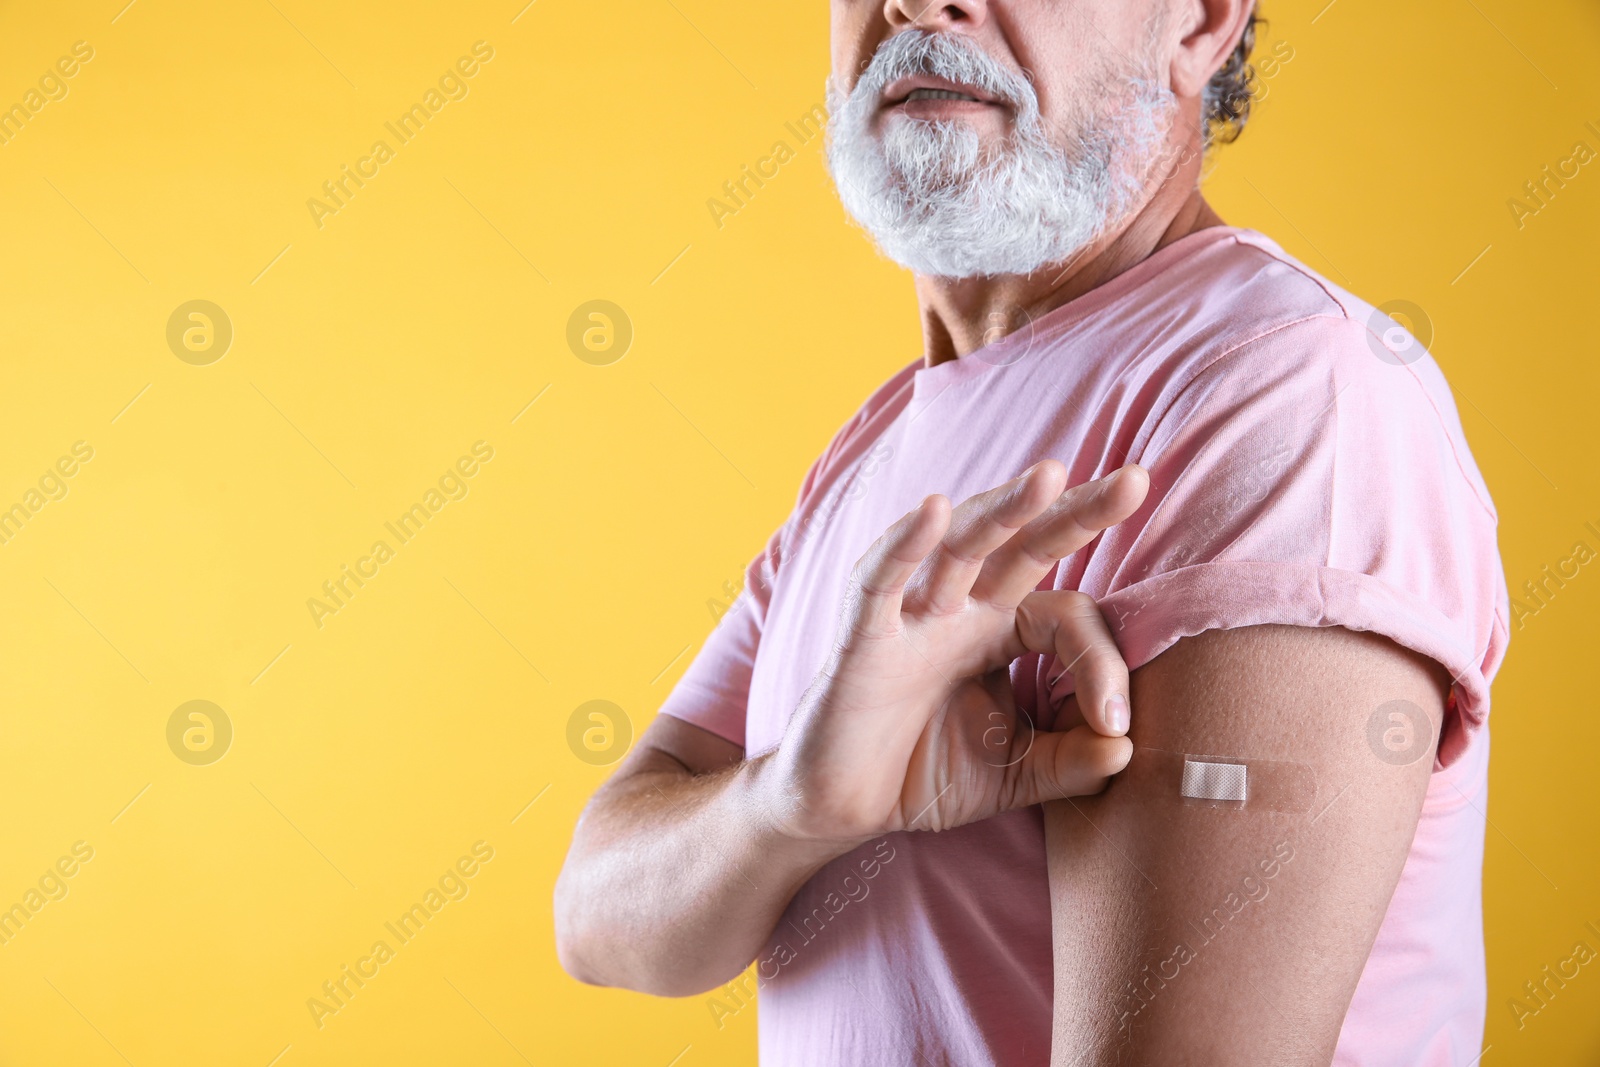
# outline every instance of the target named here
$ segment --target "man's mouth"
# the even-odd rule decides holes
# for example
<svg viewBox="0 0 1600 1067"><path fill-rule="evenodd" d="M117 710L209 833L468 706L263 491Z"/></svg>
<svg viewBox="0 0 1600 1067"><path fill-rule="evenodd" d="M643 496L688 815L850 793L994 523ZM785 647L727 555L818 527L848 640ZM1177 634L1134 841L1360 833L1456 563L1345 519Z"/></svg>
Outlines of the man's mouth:
<svg viewBox="0 0 1600 1067"><path fill-rule="evenodd" d="M886 87L883 93L884 109L899 110L907 114L922 115L968 110L974 107L1003 106L1002 102L972 86L933 76L916 76L900 79Z"/></svg>
<svg viewBox="0 0 1600 1067"><path fill-rule="evenodd" d="M970 101L975 103L979 102L976 97L955 91L932 89L918 89L913 91L904 99L908 101L941 99Z"/></svg>

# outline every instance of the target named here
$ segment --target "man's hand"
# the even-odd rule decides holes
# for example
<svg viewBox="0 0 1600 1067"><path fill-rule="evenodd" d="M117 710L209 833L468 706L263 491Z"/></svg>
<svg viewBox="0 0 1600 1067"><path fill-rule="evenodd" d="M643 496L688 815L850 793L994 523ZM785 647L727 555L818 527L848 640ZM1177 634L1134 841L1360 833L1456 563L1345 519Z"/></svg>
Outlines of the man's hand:
<svg viewBox="0 0 1600 1067"><path fill-rule="evenodd" d="M738 745L669 715L658 716L582 817L555 892L557 949L568 971L584 980L673 996L704 991L737 975L759 951L794 894L818 869L876 834L901 829L951 827L1043 800L1098 792L1130 759L1127 670L1093 601L1074 591L1035 591L1057 562L1139 507L1149 479L1137 466L1066 493L1063 465L1047 460L1013 481L951 509L944 497L932 496L880 538L855 568L837 648L805 697L778 749L749 759ZM1073 674L1085 724L1061 733L1037 733L1012 701L1008 667L1029 650L1053 655Z"/></svg>
<svg viewBox="0 0 1600 1067"><path fill-rule="evenodd" d="M1097 792L1131 757L1128 671L1094 602L1082 593L1035 588L1057 563L1139 508L1149 487L1147 474L1135 465L1063 493L1067 475L1062 464L1047 459L1012 481L951 508L944 496L930 496L880 538L854 568L836 649L808 692L772 760L773 807L783 832L800 839L846 846L892 830L953 828L1020 806ZM1062 732L1038 732L1013 701L1008 666L1026 652L1052 654L1074 676L1083 724Z"/></svg>

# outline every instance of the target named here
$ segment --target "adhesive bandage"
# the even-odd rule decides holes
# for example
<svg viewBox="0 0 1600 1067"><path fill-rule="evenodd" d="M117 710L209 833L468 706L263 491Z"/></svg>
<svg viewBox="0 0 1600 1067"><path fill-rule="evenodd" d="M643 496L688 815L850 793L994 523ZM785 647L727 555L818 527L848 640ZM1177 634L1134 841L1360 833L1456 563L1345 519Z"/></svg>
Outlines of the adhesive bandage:
<svg viewBox="0 0 1600 1067"><path fill-rule="evenodd" d="M1248 796L1248 770L1245 764L1209 762L1186 758L1184 762L1180 792L1183 797L1209 800L1246 801Z"/></svg>
<svg viewBox="0 0 1600 1067"><path fill-rule="evenodd" d="M1124 773L1135 771L1134 776L1158 783L1160 792L1178 796L1186 804L1298 814L1309 810L1316 796L1316 776L1308 765L1296 762L1209 755L1187 754L1149 748L1138 748Z"/></svg>

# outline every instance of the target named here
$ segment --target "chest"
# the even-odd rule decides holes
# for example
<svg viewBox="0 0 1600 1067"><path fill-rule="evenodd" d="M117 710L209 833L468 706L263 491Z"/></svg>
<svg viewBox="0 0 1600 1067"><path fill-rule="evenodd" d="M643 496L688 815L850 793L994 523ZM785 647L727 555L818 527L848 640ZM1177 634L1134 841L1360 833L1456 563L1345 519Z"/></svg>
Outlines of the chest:
<svg viewBox="0 0 1600 1067"><path fill-rule="evenodd" d="M1017 411L1017 392L970 384L942 391L934 404L911 402L878 433L855 444L792 519L753 669L746 725L746 750L754 755L771 749L780 742L790 717L836 641L840 608L855 564L884 531L931 493L943 493L954 503L1004 482L1045 457L1064 461L1076 482L1103 474L1109 438L1094 418L1075 418L1070 396L1033 396L1039 406L1030 411ZM1027 702L1026 686L1018 687L1018 699Z"/></svg>

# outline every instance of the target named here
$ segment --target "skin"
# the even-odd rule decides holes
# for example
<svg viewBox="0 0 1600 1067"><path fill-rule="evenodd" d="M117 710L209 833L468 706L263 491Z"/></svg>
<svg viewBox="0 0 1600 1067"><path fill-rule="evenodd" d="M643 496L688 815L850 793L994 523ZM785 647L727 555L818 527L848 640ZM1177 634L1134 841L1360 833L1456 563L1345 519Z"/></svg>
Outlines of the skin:
<svg viewBox="0 0 1600 1067"><path fill-rule="evenodd" d="M834 0L832 7L832 77L841 88L849 88L884 39L908 28L963 35L1008 69L1031 76L1045 126L1060 135L1072 131L1083 108L1106 93L1107 68L1126 69L1148 50L1151 24L1163 25L1155 60L1179 103L1164 158L1170 163L1153 176L1144 204L1069 262L1025 275L962 279L915 277L928 365L954 359L980 348L994 322L1017 322L1024 312L1036 317L1112 279L1163 246L1199 229L1223 223L1197 189L1202 161L1198 131L1201 89L1237 44L1250 10L1244 3L1191 0L1015 0L1011 2L972 0L941 4L920 0L880 3L869 0ZM1014 116L1008 105L931 100L884 109L879 125L897 121L908 112L916 117L958 119L972 125L989 144L1007 137Z"/></svg>
<svg viewBox="0 0 1600 1067"><path fill-rule="evenodd" d="M662 715L585 810L555 891L556 939L561 962L579 980L667 995L699 994L739 975L761 949L793 894L825 863L888 831L951 828L1027 804L1044 803L1055 959L1054 1064L1325 1064L1409 848L1432 768L1431 745L1404 768L1376 759L1365 735L1374 708L1400 698L1422 709L1437 739L1450 680L1439 667L1381 638L1342 630L1257 627L1187 637L1129 677L1097 608L1077 592L1031 592L1056 562L1138 508L1149 483L1137 466L1068 491L1062 466L1050 459L957 507L935 495L891 527L857 564L835 647L774 751L752 758L721 737ZM996 316L1039 315L1093 289L1172 241L1221 221L1197 192L1200 90L1236 45L1249 11L1231 0L962 0L952 3L833 0L833 76L846 88L884 40L908 28L966 35L1002 64L1033 77L1045 122L1063 132L1107 87L1108 60L1148 54L1179 102L1168 153L1137 209L1072 260L1026 276L957 280L916 277L929 366L979 349ZM1238 811L1181 801L1168 779L1132 756L1135 747L1297 762L1315 777L1314 803L1304 812ZM1026 759L1002 769L982 741L995 716L1015 716L1005 667L1025 650L1052 652L1072 667L1076 693L1062 717L1073 729L1038 736ZM986 139L1006 137L1012 114L1003 104L955 101L886 102L880 125L912 113L970 122ZM1171 949L1222 902L1227 927L1173 972ZM1249 875L1242 911L1228 906Z"/></svg>
<svg viewBox="0 0 1600 1067"><path fill-rule="evenodd" d="M1133 675L1135 746L1182 753L1231 755L1301 763L1314 773L1318 789L1302 814L1241 810L1182 799L1152 764L1135 762L1098 797L1045 806L1055 968L1054 1067L1138 1064L1326 1064L1330 1062L1346 1010L1409 850L1433 766L1433 746L1423 746L1409 765L1396 766L1375 757L1365 732L1374 710L1394 699L1422 708L1437 739L1450 680L1443 668L1380 637L1343 630L1264 626L1207 633L1182 640Z"/></svg>

